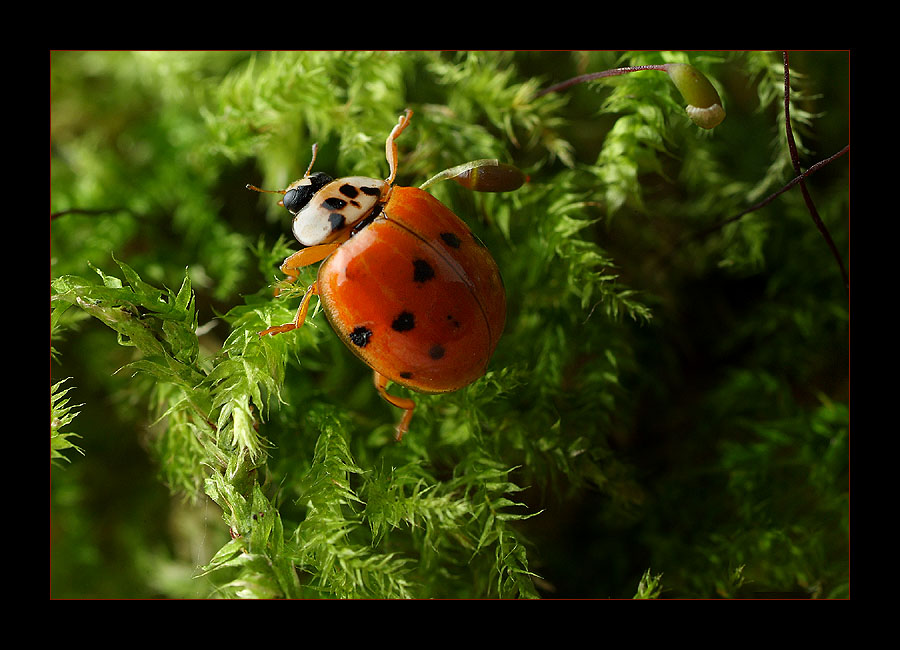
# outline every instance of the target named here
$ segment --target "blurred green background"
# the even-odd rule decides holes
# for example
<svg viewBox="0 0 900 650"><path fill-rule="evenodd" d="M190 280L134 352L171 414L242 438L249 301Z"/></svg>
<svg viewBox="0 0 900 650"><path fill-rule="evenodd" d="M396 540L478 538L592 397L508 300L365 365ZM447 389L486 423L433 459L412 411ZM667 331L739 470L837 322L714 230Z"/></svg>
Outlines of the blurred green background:
<svg viewBox="0 0 900 650"><path fill-rule="evenodd" d="M631 598L644 571L662 574L663 597L844 597L848 596L848 299L835 263L795 188L762 210L702 237L698 234L776 190L794 176L784 141L780 53L688 53L682 56L714 79L728 116L713 132L703 132L686 121L664 76L647 82L647 97L617 97L625 82L594 83L532 103L532 91L586 72L667 59L664 53L586 52L447 53L53 52L51 56L51 275L98 279L90 264L116 276L115 254L151 284L178 289L186 268L196 294L203 351L213 355L229 332L218 317L251 295L265 296L277 273L279 237L289 236L285 217L244 185L283 186L304 172L313 138L321 145L316 168L333 173L384 176L383 138L406 106L418 112L401 145L401 183L415 185L442 168L490 155L518 165L532 176L520 199L469 199L450 188L440 197L488 214L480 223L509 289L510 322L492 367L518 367L548 386L563 429L595 410L602 443L590 449L593 470L580 477L534 465L523 469L523 502L540 515L519 523L542 598ZM134 358L108 327L72 312L62 331L54 332L51 384L64 379L80 415L68 426L81 450L51 468L50 587L53 598L209 597L215 586L196 572L229 538L217 506L163 483L146 377L115 372ZM849 144L848 52L791 52L796 126L804 169ZM627 311L607 319L608 303L594 295L585 307L562 287L572 258L535 266L544 215L555 214L554 199L566 192L578 193L586 220L565 241L596 244L614 263L608 270L653 314L649 321ZM848 155L808 178L810 194L848 264ZM343 388L370 382L364 368L332 359L340 345L333 336L322 358L338 368L315 377L339 405ZM536 356L567 350L557 384ZM352 388L348 408L364 412L373 403ZM614 373L610 396L594 392L603 372ZM377 405L371 419L389 421L396 413ZM511 467L522 461L511 451L504 459ZM546 453L578 454L562 446Z"/></svg>

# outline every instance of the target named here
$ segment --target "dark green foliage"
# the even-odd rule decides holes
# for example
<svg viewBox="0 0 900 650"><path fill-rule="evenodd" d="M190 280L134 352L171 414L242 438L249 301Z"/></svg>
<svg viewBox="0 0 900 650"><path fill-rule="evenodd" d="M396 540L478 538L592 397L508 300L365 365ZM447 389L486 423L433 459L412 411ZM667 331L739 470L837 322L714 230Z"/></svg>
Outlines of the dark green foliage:
<svg viewBox="0 0 900 650"><path fill-rule="evenodd" d="M848 597L848 306L838 267L796 187L757 211L724 223L794 178L784 128L783 62L780 53L347 53L61 52L51 54L52 594L56 597L481 598ZM303 329L261 340L258 331L290 320L316 268L305 269L295 287L280 282L279 263L292 251L287 214L272 195L247 192L246 183L280 189L305 172L313 142L319 143L316 171L385 177L384 138L407 106L416 113L400 140L399 184L417 185L444 169L474 159L496 158L524 169L531 181L512 194L480 195L445 181L428 189L462 217L493 253L502 271L509 303L507 327L485 378L447 395L419 395L410 431L400 445L391 438L399 412L377 397L369 371L339 342L314 300ZM803 170L847 145L847 53L792 53L790 108ZM724 101L727 119L710 132L693 126L667 74L647 70L534 98L539 89L584 72L667 62L687 62L708 76ZM848 170L841 157L805 180L838 250L847 253Z"/></svg>

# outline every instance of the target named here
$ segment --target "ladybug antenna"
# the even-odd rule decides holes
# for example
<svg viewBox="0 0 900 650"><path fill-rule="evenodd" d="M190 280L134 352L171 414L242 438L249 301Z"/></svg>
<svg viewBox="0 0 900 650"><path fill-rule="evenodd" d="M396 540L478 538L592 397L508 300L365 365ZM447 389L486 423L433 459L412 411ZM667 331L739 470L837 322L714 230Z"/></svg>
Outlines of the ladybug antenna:
<svg viewBox="0 0 900 650"><path fill-rule="evenodd" d="M286 190L268 190L259 188L251 184L247 184L245 187L250 190L256 191L262 193L276 193L284 195L286 192Z"/></svg>
<svg viewBox="0 0 900 650"><path fill-rule="evenodd" d="M313 167L314 163L316 159L318 147L317 143L313 143L312 148L312 157L308 167L303 177L308 177Z"/></svg>
<svg viewBox="0 0 900 650"><path fill-rule="evenodd" d="M251 184L246 184L246 189L263 193L275 193L283 195L286 194L287 190L270 190L262 189ZM318 147L317 143L312 144L312 159L304 175L304 179L309 176L316 158Z"/></svg>

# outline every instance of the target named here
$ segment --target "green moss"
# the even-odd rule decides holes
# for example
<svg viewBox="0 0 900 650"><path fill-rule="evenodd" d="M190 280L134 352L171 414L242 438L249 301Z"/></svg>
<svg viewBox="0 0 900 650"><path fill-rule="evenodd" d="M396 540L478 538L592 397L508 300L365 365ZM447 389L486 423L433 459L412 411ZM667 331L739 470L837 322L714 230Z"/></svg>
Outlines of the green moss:
<svg viewBox="0 0 900 650"><path fill-rule="evenodd" d="M798 189L726 226L721 224L792 179L778 85L781 59L777 53L703 53L173 52L53 52L51 69L52 471L52 592L55 597L470 598L847 596L848 578L847 294ZM257 331L290 319L315 268L305 269L295 287L273 297L280 261L292 251L286 214L273 197L245 191L245 184L281 188L305 172L312 143L320 144L316 170L385 177L384 139L405 107L416 113L400 140L399 183L412 186L465 161L493 158L522 168L530 181L511 194L474 194L451 182L428 188L466 221L498 261L508 293L508 324L486 376L454 394L419 396L411 430L399 445L391 437L399 412L376 396L369 372L333 334L315 300L303 329L260 340ZM805 168L845 146L847 53L792 53L792 112ZM588 70L687 62L712 81L729 114L712 132L698 129L684 113L684 101L664 73L631 74L536 97L537 90ZM847 167L843 158L806 179L819 212L841 251L847 250ZM72 451L70 399L78 403L78 455Z"/></svg>

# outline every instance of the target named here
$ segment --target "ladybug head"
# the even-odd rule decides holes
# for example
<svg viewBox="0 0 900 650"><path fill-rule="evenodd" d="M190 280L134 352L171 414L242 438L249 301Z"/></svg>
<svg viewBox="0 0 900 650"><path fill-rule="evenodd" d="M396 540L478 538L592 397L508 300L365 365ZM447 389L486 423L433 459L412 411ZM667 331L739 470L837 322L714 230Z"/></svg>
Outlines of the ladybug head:
<svg viewBox="0 0 900 650"><path fill-rule="evenodd" d="M322 172L315 172L301 179L285 191L282 201L283 206L295 215L304 207L308 204L312 197L323 187L333 180L330 176Z"/></svg>

